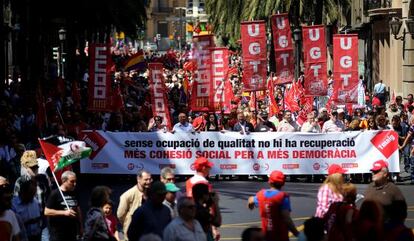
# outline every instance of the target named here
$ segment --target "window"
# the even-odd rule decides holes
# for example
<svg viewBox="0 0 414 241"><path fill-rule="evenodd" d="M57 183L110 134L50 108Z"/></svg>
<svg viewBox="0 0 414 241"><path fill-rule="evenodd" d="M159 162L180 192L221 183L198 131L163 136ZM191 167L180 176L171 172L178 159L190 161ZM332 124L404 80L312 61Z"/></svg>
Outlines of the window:
<svg viewBox="0 0 414 241"><path fill-rule="evenodd" d="M168 37L168 22L163 21L159 21L157 24L157 31L158 29L157 33L161 35L161 37Z"/></svg>

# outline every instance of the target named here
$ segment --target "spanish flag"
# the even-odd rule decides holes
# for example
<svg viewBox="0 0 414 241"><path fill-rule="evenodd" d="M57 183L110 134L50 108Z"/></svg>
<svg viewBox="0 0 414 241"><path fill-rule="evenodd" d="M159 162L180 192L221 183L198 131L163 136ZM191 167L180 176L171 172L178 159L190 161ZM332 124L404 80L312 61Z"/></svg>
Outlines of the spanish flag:
<svg viewBox="0 0 414 241"><path fill-rule="evenodd" d="M141 51L138 52L130 57L125 63L124 67L126 71L141 69L144 69L146 66L146 64L143 52Z"/></svg>

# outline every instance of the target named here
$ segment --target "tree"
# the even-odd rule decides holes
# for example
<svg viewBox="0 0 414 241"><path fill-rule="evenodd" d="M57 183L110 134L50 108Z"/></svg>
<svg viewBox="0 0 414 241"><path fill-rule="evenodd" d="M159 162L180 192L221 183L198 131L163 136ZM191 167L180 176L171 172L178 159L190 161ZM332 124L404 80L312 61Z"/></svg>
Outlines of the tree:
<svg viewBox="0 0 414 241"><path fill-rule="evenodd" d="M268 20L271 15L279 11L289 13L290 19L292 25L298 25L301 23L311 24L312 22L316 24L326 24L333 23L338 20L341 14L348 15L350 10L350 0L206 0L206 7L210 22L213 27L213 32L220 38L229 39L229 45L235 45L240 37L240 24L242 21L255 20Z"/></svg>

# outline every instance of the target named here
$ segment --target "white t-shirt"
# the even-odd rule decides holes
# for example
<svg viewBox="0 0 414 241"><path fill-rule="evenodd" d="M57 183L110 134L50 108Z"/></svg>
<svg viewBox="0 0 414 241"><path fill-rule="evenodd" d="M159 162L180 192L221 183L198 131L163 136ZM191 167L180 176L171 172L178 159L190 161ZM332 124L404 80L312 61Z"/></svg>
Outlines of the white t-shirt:
<svg viewBox="0 0 414 241"><path fill-rule="evenodd" d="M19 234L20 233L20 229L16 216L14 212L10 210L6 210L0 217L0 240L8 240L12 241L13 237Z"/></svg>

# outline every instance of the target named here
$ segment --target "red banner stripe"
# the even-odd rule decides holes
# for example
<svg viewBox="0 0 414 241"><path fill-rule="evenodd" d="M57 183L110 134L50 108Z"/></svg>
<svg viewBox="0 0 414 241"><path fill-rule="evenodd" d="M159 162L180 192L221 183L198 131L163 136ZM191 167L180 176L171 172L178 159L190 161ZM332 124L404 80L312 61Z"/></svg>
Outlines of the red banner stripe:
<svg viewBox="0 0 414 241"><path fill-rule="evenodd" d="M333 59L333 66L334 86L335 92L334 100L339 103L358 103L358 36L354 34L338 34L333 36L333 50L334 54Z"/></svg>
<svg viewBox="0 0 414 241"><path fill-rule="evenodd" d="M304 26L302 30L303 36L304 63L305 67L305 79L304 83L305 95L318 96L327 96L327 67L326 46L325 31L325 27L321 25L317 26Z"/></svg>
<svg viewBox="0 0 414 241"><path fill-rule="evenodd" d="M111 73L110 73L112 64L110 51L110 47L106 44L92 44L89 46L90 66L89 72L88 93L88 111L111 111L111 97L110 93L111 87Z"/></svg>
<svg viewBox="0 0 414 241"><path fill-rule="evenodd" d="M276 71L277 81L275 84L281 85L279 84L291 83L294 79L294 56L293 45L291 37L292 36L291 32L290 25L287 12L283 14L276 14L271 17L271 23L273 38L274 49L275 53Z"/></svg>
<svg viewBox="0 0 414 241"><path fill-rule="evenodd" d="M163 120L163 124L169 129L171 129L171 124L170 113L167 98L164 79L163 74L163 63L148 63L149 74L149 78L150 92L152 108L153 116L160 116Z"/></svg>
<svg viewBox="0 0 414 241"><path fill-rule="evenodd" d="M213 35L202 35L193 37L193 59L196 63L197 72L195 72L194 79L190 101L190 107L192 111L201 111L212 108L210 100L210 96L212 95L212 91L211 70L210 58L211 53L209 48L213 47L214 43L213 39Z"/></svg>
<svg viewBox="0 0 414 241"><path fill-rule="evenodd" d="M264 90L266 89L267 69L266 30L265 21L255 21L251 22L241 22L241 36L243 59L243 75L244 91L253 91Z"/></svg>

